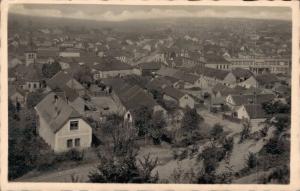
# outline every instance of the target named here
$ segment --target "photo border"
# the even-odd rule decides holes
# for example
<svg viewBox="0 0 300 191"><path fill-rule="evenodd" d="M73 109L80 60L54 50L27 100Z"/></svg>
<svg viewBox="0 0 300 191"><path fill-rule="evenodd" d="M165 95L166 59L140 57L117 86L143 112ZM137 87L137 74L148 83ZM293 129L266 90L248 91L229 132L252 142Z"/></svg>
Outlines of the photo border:
<svg viewBox="0 0 300 191"><path fill-rule="evenodd" d="M36 0L5 0L1 2L1 72L1 93L0 97L1 101L1 121L0 119L1 130L1 189L5 190L233 190L275 190L293 190L300 189L300 144L299 129L300 119L299 108L300 104L299 81L299 29L299 2L295 1L207 1L159 1L155 0L143 1L134 0L128 1L116 1L76 0L72 1L60 0L46 0L42 1ZM285 7L290 7L292 12L292 75L291 79L292 85L291 93L292 97L291 120L291 143L290 166L290 184L285 185L271 184L264 185L262 184L127 184L73 183L50 183L8 182L8 115L8 74L7 70L8 66L7 59L8 58L7 51L8 47L7 40L7 30L8 6L15 4L50 4L108 4L112 5L116 4L125 5L164 5L168 6L177 5L190 5L199 6L203 5L220 6L248 6Z"/></svg>

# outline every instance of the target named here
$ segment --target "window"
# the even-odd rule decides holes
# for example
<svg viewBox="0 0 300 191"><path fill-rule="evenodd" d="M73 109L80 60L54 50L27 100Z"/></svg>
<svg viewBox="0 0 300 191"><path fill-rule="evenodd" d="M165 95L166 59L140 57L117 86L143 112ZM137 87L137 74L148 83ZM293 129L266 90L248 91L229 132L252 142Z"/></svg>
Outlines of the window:
<svg viewBox="0 0 300 191"><path fill-rule="evenodd" d="M36 88L36 84L34 82L33 86L34 90Z"/></svg>
<svg viewBox="0 0 300 191"><path fill-rule="evenodd" d="M71 121L70 124L70 130L78 130L79 126L78 125L78 121Z"/></svg>
<svg viewBox="0 0 300 191"><path fill-rule="evenodd" d="M29 88L31 88L31 84L29 82L28 87Z"/></svg>
<svg viewBox="0 0 300 191"><path fill-rule="evenodd" d="M76 138L75 141L75 147L80 147L80 138Z"/></svg>
<svg viewBox="0 0 300 191"><path fill-rule="evenodd" d="M67 142L67 148L71 148L73 145L73 140L72 139L68 139Z"/></svg>

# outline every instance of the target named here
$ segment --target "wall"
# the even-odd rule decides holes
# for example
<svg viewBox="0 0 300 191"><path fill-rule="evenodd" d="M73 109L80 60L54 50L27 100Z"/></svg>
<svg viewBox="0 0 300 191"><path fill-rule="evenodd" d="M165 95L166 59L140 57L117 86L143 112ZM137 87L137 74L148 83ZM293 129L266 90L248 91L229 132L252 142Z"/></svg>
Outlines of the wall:
<svg viewBox="0 0 300 191"><path fill-rule="evenodd" d="M80 138L80 147L76 147L79 149L87 148L91 146L92 138L92 129L84 120L77 118L78 119L74 119L67 121L67 123L56 133L55 138L55 152L61 152L66 151L70 148L67 148L67 140L69 139L73 139L73 145L74 147L75 138ZM77 130L70 130L70 121L72 121L73 120L78 120L79 122L79 129Z"/></svg>
<svg viewBox="0 0 300 191"><path fill-rule="evenodd" d="M37 113L39 117L38 120L39 118L39 123L38 132L39 136L43 138L46 143L54 150L55 148L55 135L51 129L48 125L48 124L45 120L45 119L40 116L38 112Z"/></svg>

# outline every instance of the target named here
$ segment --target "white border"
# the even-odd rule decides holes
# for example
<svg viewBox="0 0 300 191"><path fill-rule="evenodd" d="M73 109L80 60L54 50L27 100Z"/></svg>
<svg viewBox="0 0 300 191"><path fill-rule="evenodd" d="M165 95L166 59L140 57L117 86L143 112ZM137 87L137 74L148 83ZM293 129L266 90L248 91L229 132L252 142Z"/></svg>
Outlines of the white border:
<svg viewBox="0 0 300 191"><path fill-rule="evenodd" d="M261 190L293 190L300 189L300 166L299 117L300 96L299 89L299 30L299 2L293 1L250 1L246 2L240 1L202 1L198 2L194 1L156 1L152 0L148 1L139 1L135 0L129 1L97 1L93 0L85 1L81 0L73 1L58 0L60 1L48 0L41 1L35 0L4 0L1 5L1 41L2 39L1 58L1 128L1 189L6 190L59 190L63 189L74 190L201 190ZM292 47L292 102L291 147L290 169L291 173L289 185L269 185L247 184L236 184L224 185L216 184L212 185L196 184L107 184L85 183L9 183L7 180L7 173L8 167L7 154L8 131L7 126L8 122L7 115L8 112L7 107L8 98L7 91L7 20L8 4L31 3L45 4L49 3L56 4L111 4L134 5L196 5L233 6L268 6L276 7L280 6L289 7L292 9L293 24Z"/></svg>

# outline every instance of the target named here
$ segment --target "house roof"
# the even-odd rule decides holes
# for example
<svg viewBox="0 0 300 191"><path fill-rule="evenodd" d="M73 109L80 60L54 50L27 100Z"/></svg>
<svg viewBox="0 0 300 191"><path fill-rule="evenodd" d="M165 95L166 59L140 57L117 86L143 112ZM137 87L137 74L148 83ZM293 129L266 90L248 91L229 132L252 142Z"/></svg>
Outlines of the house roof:
<svg viewBox="0 0 300 191"><path fill-rule="evenodd" d="M184 96L186 94L184 93L179 90L172 87L166 87L163 91L165 94L177 100L178 100Z"/></svg>
<svg viewBox="0 0 300 191"><path fill-rule="evenodd" d="M88 65L92 68L96 70L103 71L113 71L124 70L128 70L133 69L133 67L114 58L110 58L104 57L106 58L98 58L98 60L94 62L95 63Z"/></svg>
<svg viewBox="0 0 300 191"><path fill-rule="evenodd" d="M42 118L44 118L46 122L54 133L58 132L65 124L69 119L74 118L79 118L81 117L79 113L60 97L58 95L57 101L55 101L55 93L51 92L40 102L39 102L35 108L36 110Z"/></svg>
<svg viewBox="0 0 300 191"><path fill-rule="evenodd" d="M214 54L206 54L204 57L205 63L208 64L230 64L230 62L226 60L226 59L221 56Z"/></svg>
<svg viewBox="0 0 300 191"><path fill-rule="evenodd" d="M231 95L233 100L234 101L236 105L256 104L262 104L262 103L270 101L274 99L276 97L272 94L256 94L258 95L252 94L248 94L246 95Z"/></svg>
<svg viewBox="0 0 300 191"><path fill-rule="evenodd" d="M103 83L112 87L113 91L117 94L120 100L127 110L133 110L141 106L146 106L150 108L152 108L157 104L153 98L141 88L139 86L135 85L131 85L127 83L122 79L118 78L113 78L115 79L105 79L104 78Z"/></svg>
<svg viewBox="0 0 300 191"><path fill-rule="evenodd" d="M236 68L231 71L234 76L238 78L246 78L246 79L252 76L253 76L252 72L249 70L241 68Z"/></svg>
<svg viewBox="0 0 300 191"><path fill-rule="evenodd" d="M226 71L212 68L204 67L200 67L202 68L199 68L197 72L203 75L211 78L215 78L220 80L224 80L224 79L228 74L230 72Z"/></svg>
<svg viewBox="0 0 300 191"><path fill-rule="evenodd" d="M178 80L181 80L189 83L193 83L200 78L199 77L199 76L192 74L186 73L182 71L176 69L163 67L156 73L159 75L174 78Z"/></svg>
<svg viewBox="0 0 300 191"><path fill-rule="evenodd" d="M143 63L142 63L138 66L140 66L142 70L159 70L161 67L161 63L155 62L145 62Z"/></svg>
<svg viewBox="0 0 300 191"><path fill-rule="evenodd" d="M267 116L267 114L262 107L262 105L260 104L245 104L247 105L243 105L251 120L252 119L257 119L266 118Z"/></svg>
<svg viewBox="0 0 300 191"><path fill-rule="evenodd" d="M55 92L64 92L64 97L67 97L70 101L74 101L79 95L76 90L68 86L68 83L72 80L74 80L74 84L75 82L77 87L79 85L81 84L78 82L68 74L66 72L62 71L60 71L47 81L47 85ZM84 89L83 85L80 89ZM60 95L62 95L61 93Z"/></svg>
<svg viewBox="0 0 300 191"><path fill-rule="evenodd" d="M153 78L147 85L148 88L151 89L162 89L168 86L172 86L172 82L164 77L156 77L158 78Z"/></svg>

